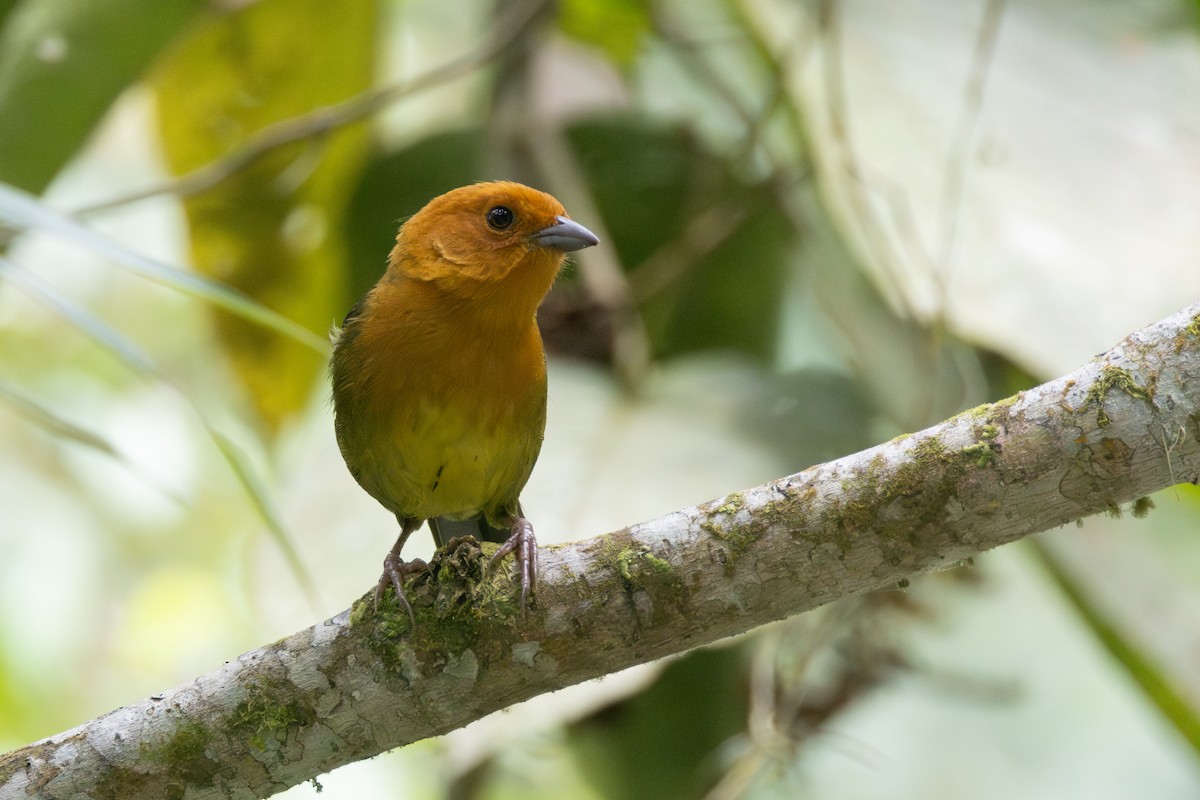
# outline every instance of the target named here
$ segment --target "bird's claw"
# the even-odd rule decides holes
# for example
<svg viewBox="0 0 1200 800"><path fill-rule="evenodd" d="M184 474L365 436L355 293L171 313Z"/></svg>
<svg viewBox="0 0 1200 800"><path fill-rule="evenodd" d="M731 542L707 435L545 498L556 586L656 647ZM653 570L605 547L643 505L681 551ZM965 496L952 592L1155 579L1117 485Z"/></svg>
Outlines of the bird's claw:
<svg viewBox="0 0 1200 800"><path fill-rule="evenodd" d="M538 553L537 544L532 525L525 518L518 518L512 525L510 537L505 541L489 561L488 570L493 570L503 558L514 552L520 574L521 588L520 602L522 618L526 616L529 597L535 593L538 570Z"/></svg>
<svg viewBox="0 0 1200 800"><path fill-rule="evenodd" d="M378 582L374 596L375 607L378 609L387 587L391 586L395 592L399 603L406 611L411 621L415 626L415 614L411 604L407 597L403 587L403 582L406 575L421 572L428 569L427 563L419 558L406 562L390 552L384 559L383 572Z"/></svg>

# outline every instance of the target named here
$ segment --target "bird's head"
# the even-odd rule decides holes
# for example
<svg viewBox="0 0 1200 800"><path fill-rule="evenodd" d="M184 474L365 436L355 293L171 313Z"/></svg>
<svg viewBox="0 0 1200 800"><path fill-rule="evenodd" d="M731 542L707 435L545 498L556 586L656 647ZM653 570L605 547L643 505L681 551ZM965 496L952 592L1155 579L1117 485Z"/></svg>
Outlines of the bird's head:
<svg viewBox="0 0 1200 800"><path fill-rule="evenodd" d="M388 267L409 279L433 283L446 293L460 299L508 307L518 314L532 313L551 286L568 252L598 244L597 236L568 218L562 204L549 194L512 182L487 182L459 188L433 199L401 227Z"/></svg>

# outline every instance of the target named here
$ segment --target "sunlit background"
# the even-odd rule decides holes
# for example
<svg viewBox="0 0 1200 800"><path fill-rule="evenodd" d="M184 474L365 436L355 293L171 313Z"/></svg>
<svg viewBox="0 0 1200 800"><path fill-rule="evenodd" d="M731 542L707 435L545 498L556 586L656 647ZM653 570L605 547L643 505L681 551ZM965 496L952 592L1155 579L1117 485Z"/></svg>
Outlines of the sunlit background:
<svg viewBox="0 0 1200 800"><path fill-rule="evenodd" d="M544 451L522 500L543 544L584 538L717 497L877 443L1054 377L1200 296L1200 26L1196 2L939 2L935 0L579 0L508 2L406 0L0 1L0 499L0 753L185 681L343 609L374 584L396 522L349 478L333 440L324 334L379 275L398 222L440 192L479 179L514 178L554 193L604 244L576 256L540 314L551 356L549 420ZM466 728L320 777L321 797L592 798L1198 798L1200 779L1200 491L1184 485L1158 494L1148 516L1112 515L1016 544L892 592L846 600L714 648L537 699ZM421 532L405 552L428 557L433 545ZM279 796L314 797L309 783Z"/></svg>

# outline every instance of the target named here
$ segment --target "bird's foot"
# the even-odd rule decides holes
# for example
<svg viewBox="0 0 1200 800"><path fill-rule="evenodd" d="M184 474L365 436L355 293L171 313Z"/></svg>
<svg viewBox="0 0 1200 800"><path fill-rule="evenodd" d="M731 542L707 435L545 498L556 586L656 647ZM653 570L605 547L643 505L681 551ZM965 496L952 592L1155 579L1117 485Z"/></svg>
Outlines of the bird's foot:
<svg viewBox="0 0 1200 800"><path fill-rule="evenodd" d="M512 525L510 537L504 542L488 563L488 571L492 570L503 558L514 552L520 574L521 588L520 602L522 618L526 615L528 599L536 590L538 567L538 555L537 544L532 525L522 517L517 517Z"/></svg>
<svg viewBox="0 0 1200 800"><path fill-rule="evenodd" d="M390 553L384 560L383 572L377 585L374 597L375 607L379 607L387 587L391 586L395 591L399 604L406 610L411 622L415 624L415 614L403 588L403 581L407 575L419 573L428 570L428 564L420 559L414 559L406 562L397 555Z"/></svg>

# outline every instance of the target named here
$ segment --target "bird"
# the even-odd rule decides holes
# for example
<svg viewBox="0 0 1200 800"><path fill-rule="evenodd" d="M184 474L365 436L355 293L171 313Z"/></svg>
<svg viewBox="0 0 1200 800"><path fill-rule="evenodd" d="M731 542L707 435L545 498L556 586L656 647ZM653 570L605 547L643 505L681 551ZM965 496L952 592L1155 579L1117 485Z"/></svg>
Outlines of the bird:
<svg viewBox="0 0 1200 800"><path fill-rule="evenodd" d="M523 616L537 581L537 542L519 501L544 441L547 401L546 357L535 315L570 252L599 244L598 237L568 216L562 204L549 194L515 182L495 181L463 186L436 197L401 225L382 276L331 333L333 347L330 370L336 439L347 468L359 485L397 518L401 531L384 561L374 597L377 607L390 586L414 623L415 615L403 587L405 576L428 568L423 561L404 562L400 553L411 534L427 522L438 547L467 534L502 545L487 565L491 570L508 554L515 554L520 578L520 608Z"/></svg>

